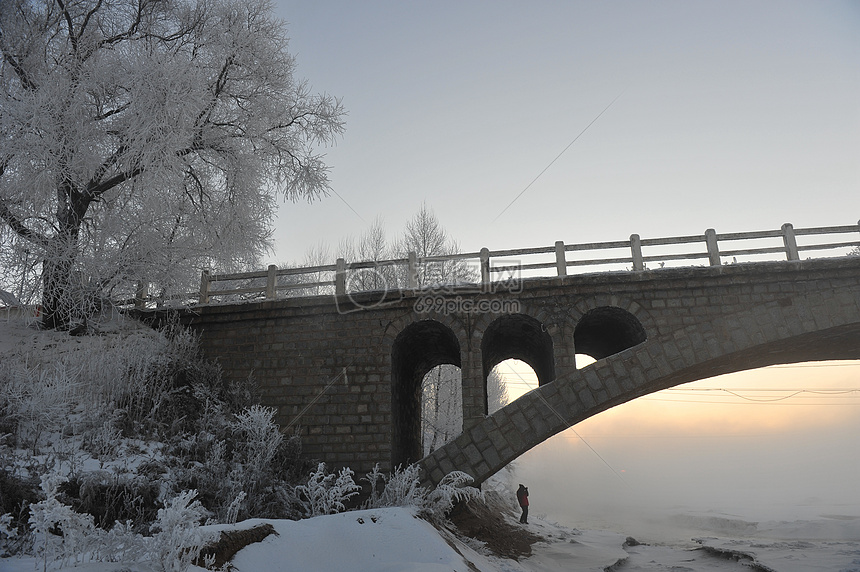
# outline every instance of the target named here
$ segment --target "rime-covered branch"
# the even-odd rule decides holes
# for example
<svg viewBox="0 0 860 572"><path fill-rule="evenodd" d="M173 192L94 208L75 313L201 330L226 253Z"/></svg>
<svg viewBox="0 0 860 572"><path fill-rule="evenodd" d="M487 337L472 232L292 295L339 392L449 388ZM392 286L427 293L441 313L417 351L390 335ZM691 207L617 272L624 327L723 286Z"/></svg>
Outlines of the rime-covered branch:
<svg viewBox="0 0 860 572"><path fill-rule="evenodd" d="M236 271L252 264L268 248L277 195L292 199L317 197L328 189L327 168L314 146L329 143L343 131L343 109L339 101L311 93L304 82L296 80L283 22L273 16L268 0L175 0L1 0L0 9L0 132L4 170L0 180L0 239L3 248L27 248L29 242L44 252L52 297L44 305L60 304L58 323L68 322L80 286L72 285L71 276L87 287L134 288L139 280L159 284L158 289L187 291L203 264Z"/></svg>
<svg viewBox="0 0 860 572"><path fill-rule="evenodd" d="M48 243L48 239L40 233L34 231L25 225L10 209L4 200L0 198L0 219L6 222L15 233L34 244L44 248Z"/></svg>

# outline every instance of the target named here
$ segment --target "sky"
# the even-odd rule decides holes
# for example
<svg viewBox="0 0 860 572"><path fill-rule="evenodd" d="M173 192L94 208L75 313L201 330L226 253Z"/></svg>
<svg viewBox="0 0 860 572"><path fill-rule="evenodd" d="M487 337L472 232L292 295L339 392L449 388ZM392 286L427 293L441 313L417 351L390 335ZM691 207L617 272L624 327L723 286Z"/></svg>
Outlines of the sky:
<svg viewBox="0 0 860 572"><path fill-rule="evenodd" d="M341 97L347 111L345 135L325 151L334 195L314 203L284 203L277 221L272 263L301 261L308 249L323 243L334 249L344 236L358 236L379 216L391 238L401 233L405 222L425 201L463 251L548 246L558 240L575 243L702 234L706 228L729 232L775 229L790 221L796 228L857 224L860 214L860 2L699 2L487 2L474 0L418 2L276 0L276 12L286 20L298 74L315 90ZM804 499L813 498L860 518L855 479L860 472L860 393L860 367L851 363L765 370L699 382L693 388L735 388L741 397L722 392L669 392L640 399L597 416L532 450L517 461L517 474L531 483L535 509L568 521L605 518L609 505L627 513L633 499L663 508L693 503L700 510L716 509L788 518L804 516ZM849 393L785 397L798 389L840 389Z"/></svg>
<svg viewBox="0 0 860 572"><path fill-rule="evenodd" d="M379 216L393 238L425 200L463 251L548 246L559 240L570 243L625 239L635 232L644 238L699 234L708 228L729 232L775 229L787 221L798 227L856 224L860 216L860 33L860 2L502 2L458 1L414 2L276 0L276 13L287 21L291 52L297 57L297 72L314 90L342 98L347 113L345 134L325 152L334 194L315 203L284 203L276 224L274 262L299 261L310 248L324 241L334 249L342 237L359 235Z"/></svg>

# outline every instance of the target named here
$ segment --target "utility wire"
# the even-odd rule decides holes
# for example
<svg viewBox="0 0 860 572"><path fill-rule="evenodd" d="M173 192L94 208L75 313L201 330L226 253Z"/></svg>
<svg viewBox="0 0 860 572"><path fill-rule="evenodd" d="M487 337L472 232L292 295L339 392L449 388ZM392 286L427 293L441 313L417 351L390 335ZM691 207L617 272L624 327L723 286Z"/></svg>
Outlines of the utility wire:
<svg viewBox="0 0 860 572"><path fill-rule="evenodd" d="M285 432L297 424L304 414L326 394L327 390L342 378L344 385L348 385L349 382L347 372L347 368L353 364L356 358L353 358L342 370L340 373L330 379L329 381L307 405L284 427L283 431Z"/></svg>
<svg viewBox="0 0 860 572"><path fill-rule="evenodd" d="M492 220L493 224L540 178L583 134L623 95L625 90L617 96L587 125L539 174Z"/></svg>
<svg viewBox="0 0 860 572"><path fill-rule="evenodd" d="M571 423L547 401L541 393L537 390L536 395L550 410L563 423L606 465L618 478L628 486L629 485L619 472L614 469L605 459L576 431ZM519 373L512 368L509 367L510 372L517 376L524 384L529 385ZM540 388L532 388L532 390Z"/></svg>
<svg viewBox="0 0 860 572"><path fill-rule="evenodd" d="M333 189L329 189L363 222L366 224L368 223L365 220L339 193Z"/></svg>
<svg viewBox="0 0 860 572"><path fill-rule="evenodd" d="M729 405L733 406L752 405L758 405L762 406L767 405L794 406L814 406L818 407L831 406L859 406L860 402L826 403L785 403L769 401L753 401L729 402L725 401L670 399L666 399L644 396L637 399L645 401L671 403L694 403L714 405Z"/></svg>
<svg viewBox="0 0 860 572"><path fill-rule="evenodd" d="M820 362L814 363L792 364L783 364L767 366L761 369L791 369L814 368L841 367L856 367L860 366L860 362L856 361L853 363L841 363Z"/></svg>
<svg viewBox="0 0 860 572"><path fill-rule="evenodd" d="M831 394L835 395L856 392L860 392L860 388L834 388L830 389L822 388L817 389L791 388L709 388L687 387L674 387L666 389L662 391L685 392L685 391L694 392L725 392L736 391L759 392L792 392L811 393L827 395Z"/></svg>

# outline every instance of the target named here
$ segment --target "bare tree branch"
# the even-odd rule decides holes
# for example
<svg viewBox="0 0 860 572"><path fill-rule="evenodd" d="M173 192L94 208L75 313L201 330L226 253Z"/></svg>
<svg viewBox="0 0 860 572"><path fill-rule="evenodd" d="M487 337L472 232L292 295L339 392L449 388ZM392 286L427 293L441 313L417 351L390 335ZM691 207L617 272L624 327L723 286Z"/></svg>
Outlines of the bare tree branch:
<svg viewBox="0 0 860 572"><path fill-rule="evenodd" d="M78 43L78 36L76 35L71 15L68 10L63 0L55 0L60 9L68 29L68 36L72 46L73 53L77 56L79 52Z"/></svg>
<svg viewBox="0 0 860 572"><path fill-rule="evenodd" d="M0 216L10 227L17 234L21 237L42 248L46 248L49 242L47 237L29 228L19 219L11 211L4 200L0 198Z"/></svg>

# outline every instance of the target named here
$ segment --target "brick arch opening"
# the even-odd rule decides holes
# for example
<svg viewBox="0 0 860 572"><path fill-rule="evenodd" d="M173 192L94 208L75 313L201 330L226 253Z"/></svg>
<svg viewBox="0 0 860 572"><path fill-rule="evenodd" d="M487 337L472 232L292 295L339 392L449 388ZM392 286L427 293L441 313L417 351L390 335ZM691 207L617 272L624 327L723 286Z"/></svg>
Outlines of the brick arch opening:
<svg viewBox="0 0 860 572"><path fill-rule="evenodd" d="M533 317L523 314L512 314L502 316L493 321L484 331L481 346L483 365L484 399L484 412L487 413L487 378L495 366L505 360L513 358L524 362L530 366L537 376L539 385L543 385L552 381L555 377L555 367L552 338L544 325Z"/></svg>
<svg viewBox="0 0 860 572"><path fill-rule="evenodd" d="M631 313L621 308L612 306L605 306L592 309L581 317L574 330L574 346L577 354L585 354L596 360L602 359L644 342L647 338L646 332L638 319Z"/></svg>
<svg viewBox="0 0 860 572"><path fill-rule="evenodd" d="M392 468L413 463L423 458L421 417L422 399L422 383L426 374L439 365L448 364L461 367L460 345L454 332L446 326L433 320L423 320L409 325L395 337L392 347L392 384L391 388L392 404L392 447L391 456Z"/></svg>

